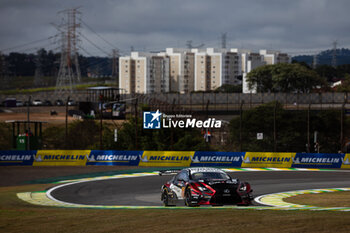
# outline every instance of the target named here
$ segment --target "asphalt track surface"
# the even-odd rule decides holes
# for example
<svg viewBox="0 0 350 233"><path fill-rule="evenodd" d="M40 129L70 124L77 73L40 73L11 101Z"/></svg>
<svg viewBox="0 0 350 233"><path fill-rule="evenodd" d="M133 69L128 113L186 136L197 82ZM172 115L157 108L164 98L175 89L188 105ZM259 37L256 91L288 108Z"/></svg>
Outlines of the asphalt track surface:
<svg viewBox="0 0 350 233"><path fill-rule="evenodd" d="M150 176L146 177L139 177L83 182L65 186L54 190L51 194L55 199L66 202L78 204L95 205L113 205L136 206L161 206L160 195L160 187L168 180L170 180L171 176ZM350 187L350 170L346 171L337 171L333 172L319 171L275 171L253 172L240 172L228 173L233 177L244 181L248 181L252 185L254 197L266 194L289 191L322 188L337 188ZM178 205L183 206L182 200Z"/></svg>

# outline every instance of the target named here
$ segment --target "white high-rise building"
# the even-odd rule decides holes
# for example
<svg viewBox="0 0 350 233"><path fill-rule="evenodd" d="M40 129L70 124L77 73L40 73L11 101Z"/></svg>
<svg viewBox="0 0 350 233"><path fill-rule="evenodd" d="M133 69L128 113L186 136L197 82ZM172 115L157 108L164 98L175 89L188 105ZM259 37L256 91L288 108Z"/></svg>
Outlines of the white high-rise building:
<svg viewBox="0 0 350 233"><path fill-rule="evenodd" d="M240 54L241 60L241 64L242 84L242 92L245 93L256 93L256 87L253 87L249 88L247 80L247 74L254 69L261 66L265 65L266 63L263 58L263 56L258 53L255 53L248 50L232 49L230 51Z"/></svg>
<svg viewBox="0 0 350 233"><path fill-rule="evenodd" d="M242 84L243 93L256 93L256 87L249 88L247 81L247 74L256 68L268 64L289 63L291 59L287 54L276 51L260 50L259 53L240 49L216 49L212 48L202 49L185 49L167 48L164 52L158 53L148 53L132 52L130 56L120 57L119 64L119 87L125 89L127 93L163 93L168 92L189 93L193 91L209 91L214 90L226 84L234 85L238 85ZM242 81L238 78L242 77Z"/></svg>
<svg viewBox="0 0 350 233"><path fill-rule="evenodd" d="M225 49L221 49L207 48L207 50L191 49L194 53L195 61L195 91L203 91L214 90L221 86L225 84L238 84L239 82L238 77L241 71L240 62L240 56L236 53Z"/></svg>
<svg viewBox="0 0 350 233"><path fill-rule="evenodd" d="M131 52L131 56L123 57L119 57L119 87L126 90L125 91L126 94L137 93L156 93L169 92L169 58L158 56L154 54L148 53Z"/></svg>
<svg viewBox="0 0 350 233"><path fill-rule="evenodd" d="M288 54L282 53L278 51L262 50L259 51L259 53L255 53L248 50L245 50L231 49L231 51L239 52L241 54L242 60L242 92L245 93L257 93L256 86L249 88L247 80L247 74L254 69L261 66L266 65L272 65L280 63L290 63L291 59L291 58Z"/></svg>
<svg viewBox="0 0 350 233"><path fill-rule="evenodd" d="M169 59L170 65L169 69L170 73L170 92L188 93L194 90L194 54L188 49L183 49L167 48L166 51L158 54L159 56L168 57Z"/></svg>
<svg viewBox="0 0 350 233"><path fill-rule="evenodd" d="M265 50L260 50L259 53L264 57L264 61L265 61L267 65L272 65L282 63L289 63L291 62L291 58L288 54L284 53L279 52L281 51Z"/></svg>

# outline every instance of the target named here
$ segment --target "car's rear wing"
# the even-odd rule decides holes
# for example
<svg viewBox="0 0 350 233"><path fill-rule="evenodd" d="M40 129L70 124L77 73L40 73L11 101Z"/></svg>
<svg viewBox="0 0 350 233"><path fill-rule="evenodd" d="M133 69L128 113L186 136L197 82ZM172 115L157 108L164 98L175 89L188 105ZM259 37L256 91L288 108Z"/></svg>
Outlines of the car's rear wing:
<svg viewBox="0 0 350 233"><path fill-rule="evenodd" d="M175 169L171 170L163 170L159 171L159 174L160 176L165 175L174 175L180 172L182 170L178 169Z"/></svg>

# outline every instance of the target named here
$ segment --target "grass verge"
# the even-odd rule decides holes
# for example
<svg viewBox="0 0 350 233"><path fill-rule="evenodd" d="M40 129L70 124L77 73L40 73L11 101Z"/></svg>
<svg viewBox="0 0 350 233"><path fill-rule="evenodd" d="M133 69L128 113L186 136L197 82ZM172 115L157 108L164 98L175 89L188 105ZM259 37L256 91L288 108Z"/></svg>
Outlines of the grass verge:
<svg viewBox="0 0 350 233"><path fill-rule="evenodd" d="M310 205L320 207L350 207L350 191L344 191L340 192L335 192L316 194L304 194L291 197L287 198L284 199L284 201L291 203L306 205Z"/></svg>
<svg viewBox="0 0 350 233"><path fill-rule="evenodd" d="M41 92L50 91L55 91L56 87L54 86L50 86L52 87L31 88L27 89L16 89L4 90L0 90L0 94L4 95L8 95L25 94L29 94ZM75 85L74 88L78 90L85 90L85 89L90 87L101 86L101 84L78 84L80 85ZM103 84L103 86L111 86L108 84ZM70 87L62 87L67 89Z"/></svg>
<svg viewBox="0 0 350 233"><path fill-rule="evenodd" d="M164 210L114 210L92 209L58 208L32 205L22 201L16 197L16 193L28 191L37 191L44 190L52 186L52 184L34 184L30 185L6 187L0 187L0 231L5 232L115 232L177 232L180 230L183 232L246 232L250 231L261 232L350 232L350 212L314 211L273 211L239 210L222 210L218 209L206 210L196 208L185 210L174 210L170 209Z"/></svg>

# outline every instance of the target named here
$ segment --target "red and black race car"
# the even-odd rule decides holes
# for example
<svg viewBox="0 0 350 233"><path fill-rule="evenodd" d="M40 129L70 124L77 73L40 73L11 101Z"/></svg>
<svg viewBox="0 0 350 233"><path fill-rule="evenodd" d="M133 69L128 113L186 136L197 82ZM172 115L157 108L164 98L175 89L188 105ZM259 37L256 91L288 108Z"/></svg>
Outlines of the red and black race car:
<svg viewBox="0 0 350 233"><path fill-rule="evenodd" d="M172 174L176 174L173 178L161 187L161 200L164 206L172 206L176 205L178 200L184 200L186 206L213 205L223 205L227 204L244 205L250 205L253 198L252 195L252 190L250 184L231 177L221 169L202 167L200 168L188 168L178 171L174 170L168 171L160 171L158 175Z"/></svg>

